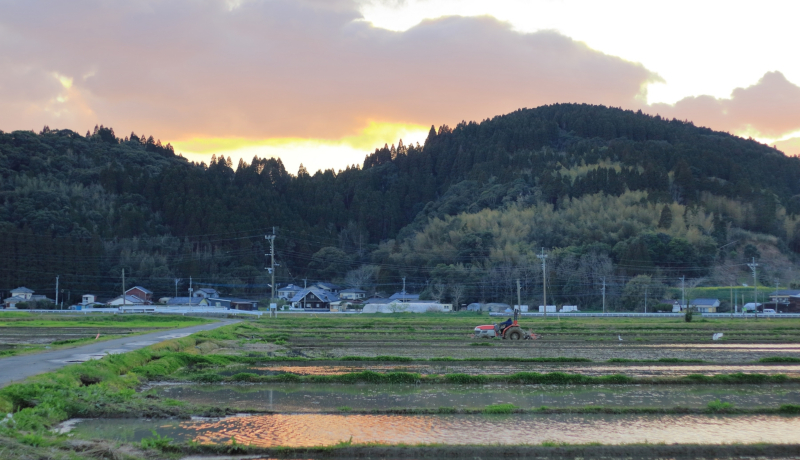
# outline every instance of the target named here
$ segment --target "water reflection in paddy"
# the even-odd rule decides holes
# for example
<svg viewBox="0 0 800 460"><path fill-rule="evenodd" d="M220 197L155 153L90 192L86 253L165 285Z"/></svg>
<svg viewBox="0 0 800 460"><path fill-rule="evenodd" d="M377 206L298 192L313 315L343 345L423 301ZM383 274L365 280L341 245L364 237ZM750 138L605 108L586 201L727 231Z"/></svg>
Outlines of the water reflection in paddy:
<svg viewBox="0 0 800 460"><path fill-rule="evenodd" d="M542 385L380 385L256 384L252 385L187 385L163 387L158 390L162 396L198 404L230 407L239 409L293 412L335 411L339 407L346 406L359 410L402 408L482 408L490 404L511 403L520 408L601 406L608 407L679 407L704 408L711 401L718 399L740 408L776 408L783 404L800 404L800 387L793 385L679 385L592 385L564 386Z"/></svg>
<svg viewBox="0 0 800 460"><path fill-rule="evenodd" d="M76 431L81 436L129 441L136 441L152 436L151 430L162 436L168 436L179 442L227 443L234 437L237 443L259 446L302 446L329 445L352 438L354 442L467 444L539 444L545 441L576 443L596 442L606 444L643 443L693 443L704 444L768 442L773 443L796 443L800 429L800 418L769 416L639 416L576 415L537 416L406 416L294 414L235 417L220 420L162 421L120 420L111 424L106 420L88 420L76 425Z"/></svg>
<svg viewBox="0 0 800 460"><path fill-rule="evenodd" d="M444 362L399 364L393 363L366 363L340 365L309 365L305 363L291 364L282 363L270 364L228 371L227 375L243 371L266 375L284 373L291 373L301 375L330 375L363 371L390 372L394 371L419 373L428 375L458 373L492 375L505 375L517 372L538 372L542 373L555 372L578 373L594 376L617 374L624 374L636 377L661 376L683 376L691 374L703 374L708 375L736 373L786 374L790 376L800 376L800 364L770 365L747 364L743 365L721 365L705 364L689 365L641 364L619 365L513 363L448 363Z"/></svg>

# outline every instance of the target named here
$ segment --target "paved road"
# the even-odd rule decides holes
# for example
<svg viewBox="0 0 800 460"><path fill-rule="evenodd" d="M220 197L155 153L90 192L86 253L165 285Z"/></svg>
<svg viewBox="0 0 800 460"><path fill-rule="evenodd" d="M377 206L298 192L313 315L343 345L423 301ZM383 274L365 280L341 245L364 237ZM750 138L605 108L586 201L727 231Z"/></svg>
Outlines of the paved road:
<svg viewBox="0 0 800 460"><path fill-rule="evenodd" d="M56 370L66 365L101 358L107 354L122 353L131 351L166 340L184 337L196 332L204 331L239 322L241 320L222 320L197 326L162 331L100 342L73 348L56 350L35 354L9 357L0 359L0 387L19 381L31 376Z"/></svg>

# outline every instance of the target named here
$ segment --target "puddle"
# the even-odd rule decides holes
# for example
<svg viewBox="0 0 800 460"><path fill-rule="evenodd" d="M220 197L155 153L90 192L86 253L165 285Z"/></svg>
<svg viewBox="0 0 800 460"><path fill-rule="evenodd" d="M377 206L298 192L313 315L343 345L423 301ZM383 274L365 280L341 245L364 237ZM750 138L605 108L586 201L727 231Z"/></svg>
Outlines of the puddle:
<svg viewBox="0 0 800 460"><path fill-rule="evenodd" d="M250 372L263 375L290 373L300 375L330 375L364 371L389 372L393 371L419 373L424 375L460 373L476 375L506 375L518 372L536 372L543 373L556 372L577 373L594 376L621 374L637 377L664 376L683 376L691 374L703 374L708 375L738 373L785 374L794 377L800 377L800 364L774 365L747 364L743 365L723 365L705 364L691 365L653 364L607 365L542 363L451 363L445 362L400 364L396 363L359 363L343 365L310 365L303 363L294 364L278 363L225 371L222 375L231 375L241 372Z"/></svg>
<svg viewBox="0 0 800 460"><path fill-rule="evenodd" d="M480 408L493 404L511 403L518 407L528 409L544 406L556 408L593 406L616 407L674 407L705 408L710 401L718 399L740 408L776 408L783 404L800 404L800 386L756 385L713 386L703 385L604 385L571 386L535 385L518 386L500 385L437 385L433 386L393 385L256 384L252 385L188 385L159 387L157 391L163 397L204 405L210 405L242 409L288 412L321 412L334 411L343 406L362 411L377 409L404 408L432 409L441 407Z"/></svg>
<svg viewBox="0 0 800 460"><path fill-rule="evenodd" d="M159 336L159 339L176 339L186 337L190 335L192 333L173 333L175 334L170 334Z"/></svg>
<svg viewBox="0 0 800 460"><path fill-rule="evenodd" d="M239 444L269 447L274 446L312 446L329 445L344 441L397 444L438 443L454 445L477 444L539 444L545 442L621 444L636 443L685 443L708 444L737 443L796 443L800 425L800 418L772 416L611 416L604 415L446 416L413 416L282 414L277 415L234 417L217 420L166 421L116 420L112 424L107 420L87 420L76 424L74 431L78 436L135 442L152 435L152 431L180 442L229 443L233 437Z"/></svg>

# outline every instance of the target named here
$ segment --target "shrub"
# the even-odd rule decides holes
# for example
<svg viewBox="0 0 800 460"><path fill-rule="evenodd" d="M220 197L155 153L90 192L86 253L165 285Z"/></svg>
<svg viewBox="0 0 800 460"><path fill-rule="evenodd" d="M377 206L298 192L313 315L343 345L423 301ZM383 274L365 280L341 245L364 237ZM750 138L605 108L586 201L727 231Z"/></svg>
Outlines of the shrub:
<svg viewBox="0 0 800 460"><path fill-rule="evenodd" d="M517 409L515 405L511 404L496 404L494 405L489 405L484 408L483 413L488 414L511 414Z"/></svg>
<svg viewBox="0 0 800 460"><path fill-rule="evenodd" d="M707 406L710 411L715 412L723 412L728 411L733 409L733 404L716 399L717 400L710 401Z"/></svg>
<svg viewBox="0 0 800 460"><path fill-rule="evenodd" d="M780 356L775 356L771 357L766 357L762 358L757 362L764 363L796 363L800 362L800 358L796 357Z"/></svg>
<svg viewBox="0 0 800 460"><path fill-rule="evenodd" d="M784 404L779 407L778 412L784 414L800 414L800 405L792 404Z"/></svg>

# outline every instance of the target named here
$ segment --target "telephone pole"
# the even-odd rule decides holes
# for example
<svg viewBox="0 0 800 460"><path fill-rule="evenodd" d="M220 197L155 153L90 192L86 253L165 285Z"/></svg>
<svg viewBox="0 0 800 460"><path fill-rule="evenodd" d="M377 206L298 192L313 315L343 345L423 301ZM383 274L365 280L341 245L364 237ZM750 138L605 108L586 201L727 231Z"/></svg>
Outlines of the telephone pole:
<svg viewBox="0 0 800 460"><path fill-rule="evenodd" d="M304 283L304 290L306 291L304 296L303 297L303 305L304 311L306 308L306 299L308 294L307 289L307 279L303 279Z"/></svg>
<svg viewBox="0 0 800 460"><path fill-rule="evenodd" d="M521 280L517 279L517 287L518 301L518 305L517 305L521 313L521 288L520 281Z"/></svg>
<svg viewBox="0 0 800 460"><path fill-rule="evenodd" d="M685 275L681 277L682 285L682 292L681 309L686 308L688 311L688 307L686 306L685 299Z"/></svg>
<svg viewBox="0 0 800 460"><path fill-rule="evenodd" d="M602 280L602 303L603 313L605 313L605 302L606 284L605 277L603 277Z"/></svg>
<svg viewBox="0 0 800 460"><path fill-rule="evenodd" d="M754 284L754 311L755 319L757 319L757 266L760 265L755 262L754 256L752 259L752 263L746 265L751 269L753 274Z"/></svg>
<svg viewBox="0 0 800 460"><path fill-rule="evenodd" d="M55 305L58 306L59 292L59 277L57 274L56 281L55 300Z"/></svg>
<svg viewBox="0 0 800 460"><path fill-rule="evenodd" d="M403 301L405 300L406 290L406 277L402 277L403 285L402 293L402 297Z"/></svg>
<svg viewBox="0 0 800 460"><path fill-rule="evenodd" d="M644 312L647 313L647 303L648 289L649 285L646 285L645 288L645 301Z"/></svg>
<svg viewBox="0 0 800 460"><path fill-rule="evenodd" d="M122 290L123 304L123 308L126 304L126 298L125 279L125 270L123 267L122 272Z"/></svg>
<svg viewBox="0 0 800 460"><path fill-rule="evenodd" d="M543 291L544 311L544 315L545 319L547 315L547 301L546 284L547 286L546 279L546 262L547 256L544 252L544 248L542 248L542 253L536 257L542 260L543 280Z"/></svg>
<svg viewBox="0 0 800 460"><path fill-rule="evenodd" d="M192 278L190 275L190 285L188 290L189 294L190 299L191 298L193 294L192 282Z"/></svg>
<svg viewBox="0 0 800 460"><path fill-rule="evenodd" d="M271 275L271 296L270 300L275 299L275 290L274 255L274 241L276 237L275 232L275 227L273 227L273 233L270 235L265 235L265 239L269 240L270 244L270 264L269 272Z"/></svg>
<svg viewBox="0 0 800 460"><path fill-rule="evenodd" d="M731 311L731 318L733 318L734 314L735 307L734 296L732 288L732 283L730 286L730 291Z"/></svg>
<svg viewBox="0 0 800 460"><path fill-rule="evenodd" d="M178 284L180 280L181 279L175 278L175 296L177 299L178 295Z"/></svg>

